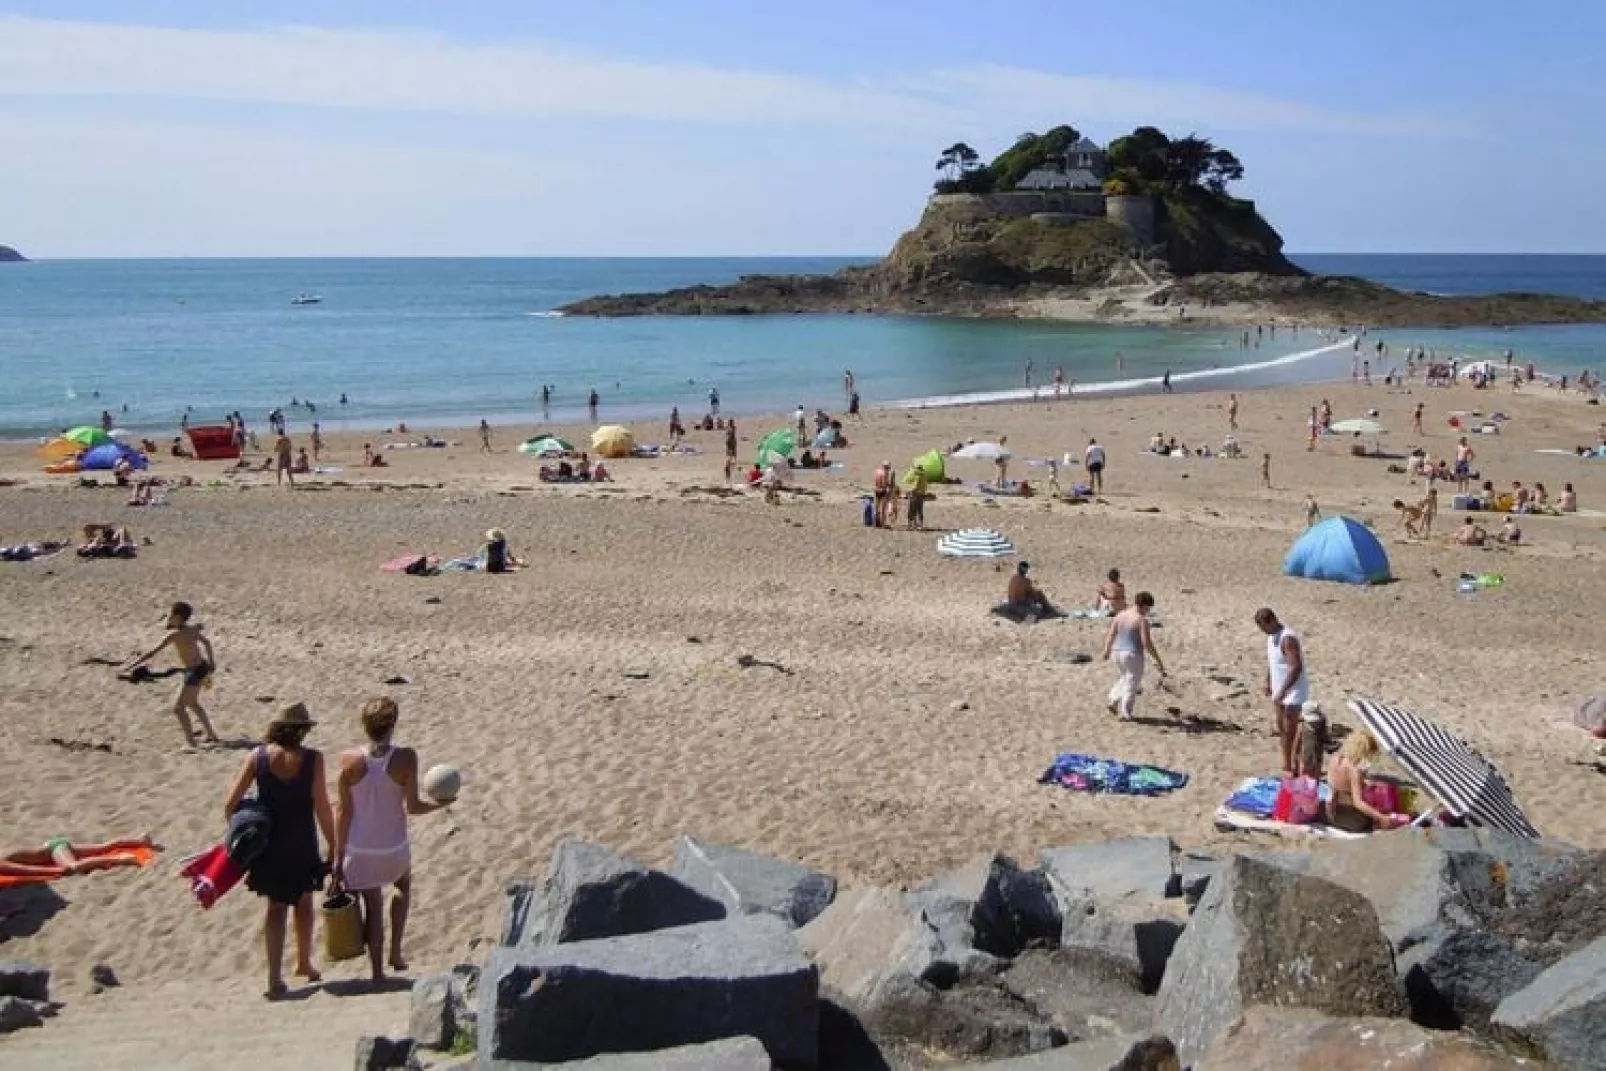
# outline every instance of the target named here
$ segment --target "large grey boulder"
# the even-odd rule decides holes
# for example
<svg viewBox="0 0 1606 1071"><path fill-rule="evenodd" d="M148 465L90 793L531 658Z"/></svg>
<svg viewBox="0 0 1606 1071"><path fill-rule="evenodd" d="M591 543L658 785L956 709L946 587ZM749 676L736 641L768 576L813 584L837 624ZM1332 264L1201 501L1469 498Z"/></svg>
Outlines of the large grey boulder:
<svg viewBox="0 0 1606 1071"><path fill-rule="evenodd" d="M964 979L994 974L1002 965L997 958L974 948L974 932L970 924L971 902L936 891L908 894L882 886L845 890L818 918L798 931L798 942L820 968L822 984L842 996L850 1006L860 1010L876 1006L881 991L890 980L908 978L944 989Z"/></svg>
<svg viewBox="0 0 1606 1071"><path fill-rule="evenodd" d="M1401 830L1382 837L1336 843L1310 857L1309 872L1342 885L1368 898L1396 952L1397 964L1416 1022L1438 1028L1483 1028L1500 1001L1532 980L1542 968L1519 951L1514 942L1490 930L1499 915L1571 863L1573 851L1491 830L1430 828Z"/></svg>
<svg viewBox="0 0 1606 1071"><path fill-rule="evenodd" d="M1040 857L1061 916L1061 944L1089 963L1111 972L1149 994L1158 989L1167 961L1187 919L1187 905L1181 900L1182 880L1176 866L1177 848L1167 837L1130 837L1112 841L1043 851Z"/></svg>
<svg viewBox="0 0 1606 1071"><path fill-rule="evenodd" d="M10 996L32 1001L49 1001L50 970L28 961L20 960L0 961L0 997Z"/></svg>
<svg viewBox="0 0 1606 1071"><path fill-rule="evenodd" d="M422 1066L415 1053L414 1039L404 1037L395 1039L379 1036L365 1036L358 1039L356 1046L354 1066L355 1071L419 1071Z"/></svg>
<svg viewBox="0 0 1606 1071"><path fill-rule="evenodd" d="M1064 1034L1050 1020L995 979L1004 962L973 947L973 901L935 889L907 894L882 887L844 890L821 916L797 932L800 944L821 968L821 984L877 1038L963 1058L1020 1054L1064 1043Z"/></svg>
<svg viewBox="0 0 1606 1071"><path fill-rule="evenodd" d="M981 1066L990 1071L1183 1071L1175 1048L1169 1039L1158 1035L1136 1037L1111 1037L1073 1043L1045 1052L999 1061L989 1062Z"/></svg>
<svg viewBox="0 0 1606 1071"><path fill-rule="evenodd" d="M1406 1005L1395 976L1392 951L1369 901L1337 884L1280 866L1274 857L1236 856L1226 863L1205 894L1173 952L1159 994L1158 1022L1162 1032L1173 1039L1185 1064L1198 1062L1222 1032L1240 1021L1246 1010L1258 1004L1303 1007L1335 1015L1392 1017L1402 1014Z"/></svg>
<svg viewBox="0 0 1606 1071"><path fill-rule="evenodd" d="M1546 969L1526 987L1506 998L1493 1015L1492 1024L1501 1037L1527 1052L1567 1068L1606 1068L1606 937L1601 937Z"/></svg>
<svg viewBox="0 0 1606 1071"><path fill-rule="evenodd" d="M763 1044L752 1037L737 1037L701 1044L641 1053L614 1053L556 1065L494 1060L473 1066L473 1071L534 1071L540 1068L551 1068L555 1071L770 1071L772 1063Z"/></svg>
<svg viewBox="0 0 1606 1071"><path fill-rule="evenodd" d="M572 840L559 844L544 883L522 880L509 883L501 944L530 948L649 932L725 918L726 906L667 875L598 845Z"/></svg>
<svg viewBox="0 0 1606 1071"><path fill-rule="evenodd" d="M1067 1033L1070 1038L1082 1040L1106 1037L1142 1037L1153 1029L1157 997L1133 991L1128 980L1111 976L1109 972L1086 969L1086 960L1073 951L1030 949L1014 960L1000 977L998 983Z"/></svg>
<svg viewBox="0 0 1606 1071"><path fill-rule="evenodd" d="M970 905L965 915L974 947L995 956L1009 958L1029 947L1058 945L1061 934L1060 910L1043 870L1025 870L1010 856L995 854L976 857L961 867L933 879L918 889L919 895L936 894L924 902L939 903L943 897Z"/></svg>
<svg viewBox="0 0 1606 1071"><path fill-rule="evenodd" d="M1509 1071L1523 1065L1465 1035L1427 1030L1406 1020L1369 1017L1336 1018L1305 1009L1260 1007L1247 1012L1243 1022L1227 1031L1204 1059L1193 1065L1193 1071L1438 1071Z"/></svg>
<svg viewBox="0 0 1606 1071"><path fill-rule="evenodd" d="M480 972L478 966L460 963L448 974L429 976L415 981L412 987L409 1020L409 1034L421 1048L443 1051L451 1049L459 1035L472 1029L476 1019L475 1004Z"/></svg>
<svg viewBox="0 0 1606 1071"><path fill-rule="evenodd" d="M828 906L836 894L836 879L803 866L731 847L713 844L684 835L677 840L670 875L701 894L723 904L729 914L771 914L799 927L808 923Z"/></svg>
<svg viewBox="0 0 1606 1071"><path fill-rule="evenodd" d="M760 1039L774 1062L812 1068L817 1056L819 975L801 953L792 930L780 920L765 916L749 916L622 937L567 943L541 948L497 948L482 973L478 1027L482 1058L558 1062L620 1052L645 1052L747 1035Z"/></svg>

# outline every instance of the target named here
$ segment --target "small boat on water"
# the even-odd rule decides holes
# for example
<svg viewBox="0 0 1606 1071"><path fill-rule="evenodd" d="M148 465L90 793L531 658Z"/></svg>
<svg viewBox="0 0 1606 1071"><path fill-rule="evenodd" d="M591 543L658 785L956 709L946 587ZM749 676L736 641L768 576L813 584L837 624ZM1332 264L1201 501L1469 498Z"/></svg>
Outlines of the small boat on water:
<svg viewBox="0 0 1606 1071"><path fill-rule="evenodd" d="M321 295L303 292L298 294L292 299L291 304L298 306L320 304L323 300Z"/></svg>

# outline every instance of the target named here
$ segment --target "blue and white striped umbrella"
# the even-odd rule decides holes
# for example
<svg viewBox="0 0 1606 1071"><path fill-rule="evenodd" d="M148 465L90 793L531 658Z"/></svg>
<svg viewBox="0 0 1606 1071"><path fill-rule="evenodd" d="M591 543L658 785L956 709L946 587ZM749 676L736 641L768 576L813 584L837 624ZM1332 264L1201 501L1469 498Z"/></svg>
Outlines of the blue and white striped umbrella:
<svg viewBox="0 0 1606 1071"><path fill-rule="evenodd" d="M998 558L1015 554L1016 548L1003 534L995 530L982 528L971 528L949 533L939 538L937 548L940 554L955 557L980 558Z"/></svg>
<svg viewBox="0 0 1606 1071"><path fill-rule="evenodd" d="M1518 805L1502 772L1461 738L1412 713L1392 705L1359 698L1347 704L1378 741L1381 747L1424 785L1451 813L1484 826L1536 840L1541 836Z"/></svg>

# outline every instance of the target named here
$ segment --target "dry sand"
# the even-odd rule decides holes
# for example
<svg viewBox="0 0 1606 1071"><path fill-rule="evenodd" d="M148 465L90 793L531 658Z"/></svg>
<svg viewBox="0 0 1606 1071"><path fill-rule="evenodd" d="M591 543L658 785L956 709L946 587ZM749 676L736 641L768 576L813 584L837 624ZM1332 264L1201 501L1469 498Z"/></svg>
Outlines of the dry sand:
<svg viewBox="0 0 1606 1071"><path fill-rule="evenodd" d="M0 447L0 471L27 482L0 489L0 543L69 536L87 522L124 521L149 542L134 561L49 560L0 566L1 831L10 846L152 831L170 850L162 864L59 882L61 902L0 924L0 956L32 958L55 969L63 1017L0 1043L5 1067L150 1066L216 1066L220 1051L258 1067L344 1067L354 1035L402 1028L406 996L315 995L278 1006L261 1003L260 903L242 888L202 913L172 862L218 840L224 797L244 750L185 751L168 708L177 682L127 685L86 658L122 659L154 642L170 600L192 600L220 658L217 686L204 697L225 737L254 740L279 704L304 699L321 722L310 743L331 751L356 743L359 701L386 692L402 704L401 739L466 773L464 796L449 812L414 820L417 897L407 944L416 974L476 957L496 932L504 881L543 870L559 837L587 837L659 864L681 831L797 859L855 882L910 882L987 849L1030 855L1039 847L1147 831L1218 849L1265 843L1214 831L1209 815L1239 778L1277 766L1261 682L1265 645L1250 616L1268 604L1305 635L1316 695L1342 723L1347 694L1394 699L1461 732L1500 763L1546 836L1606 847L1605 771L1582 734L1558 729L1579 696L1599 689L1606 514L1606 464L1534 452L1596 440L1601 411L1575 398L1419 388L1408 394L1343 384L1244 393L1240 438L1253 457L1270 450L1275 491L1258 490L1258 460L1168 460L1139 452L1154 431L1216 446L1226 429L1224 393L869 414L850 428L845 471L799 476L805 494L768 507L756 493L724 498L697 489L721 485L721 434L694 435L702 455L617 463L614 485L540 487L508 428L488 456L466 430L451 449L388 451L389 469L357 470L361 439L335 444L344 471L291 494L264 476L174 492L169 508L128 509L122 493L40 475L28 447ZM1095 434L1110 449L1109 494L1092 505L982 498L968 488L941 486L926 512L931 527L997 526L1017 542L1046 591L1064 606L1085 606L1110 566L1157 597L1175 694L1150 690L1132 724L1104 712L1111 666L1065 664L1057 654L1100 651L1105 625L1079 620L1018 628L988 617L1010 566L938 558L932 534L864 529L856 498L883 457L900 463L931 447L1008 434L1017 475L1042 479L1023 459L1077 451ZM1414 404L1429 405L1429 450L1449 452L1453 407L1512 412L1505 434L1477 439L1483 471L1498 482L1574 483L1586 513L1523 520L1531 545L1514 552L1454 547L1448 502L1430 541L1402 541L1387 504L1422 492L1379 460L1348 457L1347 442L1304 450L1304 414L1325 395L1341 419L1377 407L1403 455ZM1280 558L1301 527L1304 494L1384 530L1399 583L1364 589L1283 578ZM1186 770L1192 783L1164 799L1094 798L1035 783L1061 750L1084 750ZM400 552L469 553L492 524L532 566L512 576L401 577L378 569ZM1504 586L1458 598L1454 578L1463 571L1503 573ZM92 996L84 979L94 962L114 966L124 988ZM156 471L215 479L224 465L162 461ZM743 459L760 433L783 420L743 420ZM1250 682L1249 696L1228 700L1212 673ZM954 476L989 477L985 464L953 462ZM357 978L356 963L327 968L330 980ZM788 667L740 668L744 652Z"/></svg>

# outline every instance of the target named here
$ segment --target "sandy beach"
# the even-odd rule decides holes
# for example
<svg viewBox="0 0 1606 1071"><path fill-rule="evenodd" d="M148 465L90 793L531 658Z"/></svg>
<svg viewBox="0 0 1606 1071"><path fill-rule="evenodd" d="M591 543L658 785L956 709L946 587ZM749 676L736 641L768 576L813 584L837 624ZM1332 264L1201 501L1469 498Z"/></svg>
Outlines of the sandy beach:
<svg viewBox="0 0 1606 1071"><path fill-rule="evenodd" d="M870 413L848 424L843 468L797 476L798 494L724 493L722 433L692 433L700 454L615 462L613 484L544 486L515 446L531 429L497 429L488 455L471 428L366 437L376 445L431 432L453 446L383 451L387 468L360 468L363 437L332 439L325 463L343 469L277 490L270 472L223 479L226 463L158 460L155 474L196 478L163 508L128 508L124 491L41 474L30 445L1 446L0 543L71 538L87 523L126 523L143 542L136 560L0 562L1 824L7 847L152 833L168 850L153 867L70 878L0 925L0 956L33 959L54 969L61 1018L0 1041L0 1063L10 1068L120 1066L215 1067L220 1053L259 1068L348 1066L351 1038L402 1027L407 995L329 986L303 1000L263 1005L260 901L242 888L201 912L174 863L220 838L224 797L246 751L280 705L304 700L320 723L309 743L330 753L358 743L360 701L385 693L401 704L400 740L465 772L464 794L447 812L413 820L416 898L407 941L415 975L478 957L497 931L505 880L541 872L559 838L585 837L659 864L682 831L806 862L851 883L911 881L995 848L1028 857L1043 847L1148 831L1217 851L1276 843L1216 831L1210 814L1242 777L1277 770L1254 609L1267 604L1304 635L1315 695L1341 724L1348 695L1391 699L1459 732L1502 766L1529 815L1547 837L1606 848L1605 766L1582 733L1562 729L1579 697L1602 690L1599 608L1606 585L1606 463L1538 451L1598 442L1602 409L1551 390L1357 387L1345 382L1242 393L1239 460L1165 458L1142 452L1152 434L1217 448L1227 430L1225 391ZM1456 547L1448 493L1430 540L1406 540L1389 505L1424 488L1336 439L1305 450L1305 414L1325 396L1340 419L1379 410L1385 451L1452 452L1451 410L1510 413L1501 433L1474 439L1485 478L1577 488L1579 514L1524 517L1521 549ZM1059 605L1086 608L1109 567L1156 597L1172 691L1149 690L1130 723L1104 710L1112 666L1068 664L1066 652L1100 653L1106 623L1073 620L1018 627L988 616L1013 563L944 560L934 550L938 531L973 526L1003 530ZM925 533L865 529L857 501L877 465L959 442L1008 437L1014 477L1047 481L1030 459L1076 453L1095 435L1110 453L1106 495L1082 506L1042 497L988 500L967 485L934 486ZM172 600L190 600L219 654L219 678L204 700L231 747L187 751L169 709L177 679L130 685L90 659L123 660L155 643ZM1305 495L1383 532L1398 583L1358 588L1283 577L1281 559L1305 523ZM1056 753L1070 749L1153 763L1190 774L1185 789L1160 798L1091 797L1036 783ZM379 567L399 554L468 555L495 525L530 567L511 575L398 576ZM761 435L789 418L740 419L744 463ZM1500 572L1503 586L1458 596L1460 573ZM96 962L113 966L122 988L92 995L86 976ZM952 461L949 474L973 482L993 475L987 462ZM361 976L356 961L327 968L332 983ZM1271 453L1272 491L1258 487L1260 453ZM1427 435L1412 435L1410 412L1427 405ZM811 404L842 408L829 382Z"/></svg>

